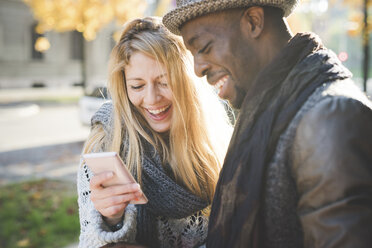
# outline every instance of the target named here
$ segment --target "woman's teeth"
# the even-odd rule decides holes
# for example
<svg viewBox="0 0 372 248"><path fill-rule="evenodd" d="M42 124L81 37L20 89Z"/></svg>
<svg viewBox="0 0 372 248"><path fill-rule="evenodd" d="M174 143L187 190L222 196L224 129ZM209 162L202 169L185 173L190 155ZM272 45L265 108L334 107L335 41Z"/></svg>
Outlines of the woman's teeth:
<svg viewBox="0 0 372 248"><path fill-rule="evenodd" d="M160 109L153 110L147 109L150 113L155 115L160 114L160 113L165 111L169 106L165 106L167 107L164 107Z"/></svg>

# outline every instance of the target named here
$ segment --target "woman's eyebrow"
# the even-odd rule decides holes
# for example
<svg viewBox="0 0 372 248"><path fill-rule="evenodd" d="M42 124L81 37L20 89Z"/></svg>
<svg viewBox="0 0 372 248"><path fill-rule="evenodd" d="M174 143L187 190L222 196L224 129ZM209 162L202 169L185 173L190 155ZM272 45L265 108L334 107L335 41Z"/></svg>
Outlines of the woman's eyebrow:
<svg viewBox="0 0 372 248"><path fill-rule="evenodd" d="M144 79L140 78L128 78L125 80L129 81L133 80L137 81L141 81Z"/></svg>
<svg viewBox="0 0 372 248"><path fill-rule="evenodd" d="M134 81L141 81L144 79L137 77L133 78L128 78L125 80L129 81L133 80ZM155 78L155 79L159 79L167 76L167 73L164 73L160 75Z"/></svg>
<svg viewBox="0 0 372 248"><path fill-rule="evenodd" d="M164 73L160 75L155 78L155 79L159 79L164 77L168 74L166 73Z"/></svg>

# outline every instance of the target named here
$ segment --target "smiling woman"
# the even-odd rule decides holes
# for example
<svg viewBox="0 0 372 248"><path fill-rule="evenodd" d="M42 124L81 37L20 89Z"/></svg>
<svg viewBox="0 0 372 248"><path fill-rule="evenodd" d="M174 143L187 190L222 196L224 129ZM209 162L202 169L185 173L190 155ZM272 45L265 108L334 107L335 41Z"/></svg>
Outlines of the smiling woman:
<svg viewBox="0 0 372 248"><path fill-rule="evenodd" d="M130 59L130 64L125 68L126 84L128 92L128 96L131 102L144 117L147 122L154 131L161 133L169 131L170 129L172 117L172 109L173 95L171 90L168 86L167 79L167 73L164 65L159 63L154 59L140 52L135 52Z"/></svg>
<svg viewBox="0 0 372 248"><path fill-rule="evenodd" d="M92 119L92 131L85 145L84 153L112 151L119 153L129 170L140 184L117 185L104 188L101 185L113 175L109 173L102 173L94 175L84 163L80 167L78 175L78 186L81 230L80 247L98 247L111 243L123 242L154 247L193 247L201 245L205 242L207 232L209 211L215 188L232 130L224 107L207 83L196 79L191 70L192 66L182 40L168 31L161 23L160 19L150 17L127 22L119 42L112 51L109 68L109 78L108 88L113 101L102 106ZM131 205L130 201L145 193L149 202L145 205Z"/></svg>

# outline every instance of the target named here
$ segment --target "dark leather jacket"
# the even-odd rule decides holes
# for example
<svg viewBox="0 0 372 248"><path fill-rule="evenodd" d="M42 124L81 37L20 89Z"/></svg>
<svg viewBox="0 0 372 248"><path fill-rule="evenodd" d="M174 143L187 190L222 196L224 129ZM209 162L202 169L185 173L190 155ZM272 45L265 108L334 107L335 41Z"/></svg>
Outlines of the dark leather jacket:
<svg viewBox="0 0 372 248"><path fill-rule="evenodd" d="M282 136L274 160L268 168L268 180L265 193L265 218L267 242L265 247L351 247L355 248L372 247L372 103L355 87L349 79L342 82L331 83L317 90L300 111L287 130ZM279 225L286 222L287 226Z"/></svg>
<svg viewBox="0 0 372 248"><path fill-rule="evenodd" d="M305 247L372 247L372 116L371 103L361 96L349 96L340 94L324 98L305 114L298 127L294 142L293 165L293 173L299 196L297 207L303 229Z"/></svg>

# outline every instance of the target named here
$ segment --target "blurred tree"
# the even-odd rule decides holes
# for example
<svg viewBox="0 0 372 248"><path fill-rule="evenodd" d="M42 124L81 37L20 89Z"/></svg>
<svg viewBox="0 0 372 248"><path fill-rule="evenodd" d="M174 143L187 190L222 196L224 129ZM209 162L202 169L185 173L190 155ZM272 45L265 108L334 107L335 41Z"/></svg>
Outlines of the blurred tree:
<svg viewBox="0 0 372 248"><path fill-rule="evenodd" d="M163 16L169 9L171 5L171 0L157 0L157 7L154 14L156 16Z"/></svg>
<svg viewBox="0 0 372 248"><path fill-rule="evenodd" d="M95 40L97 32L112 21L115 19L120 26L129 19L143 15L146 7L146 0L23 0L31 9L35 18L38 22L36 29L37 33L42 34L48 31L64 32L76 30L81 33L86 41ZM85 67L84 44L82 50L82 84L85 89L86 78Z"/></svg>
<svg viewBox="0 0 372 248"><path fill-rule="evenodd" d="M369 47L370 41L370 35L372 31L371 18L369 15L369 9L372 5L372 0L329 0L330 4L339 4L340 2L354 9L351 13L349 19L347 27L347 31L350 36L355 36L362 35L363 59L363 88L365 92L367 89L367 83L369 72L368 74L370 56L369 55L370 45Z"/></svg>
<svg viewBox="0 0 372 248"><path fill-rule="evenodd" d="M43 33L52 30L58 32L72 31L75 30L82 33L84 38L88 41L94 40L98 31L113 20L116 19L119 24L122 24L129 19L143 15L146 5L146 0L57 0L23 0L31 9L35 18L39 22L35 30L39 33Z"/></svg>

